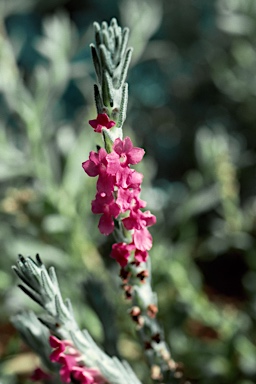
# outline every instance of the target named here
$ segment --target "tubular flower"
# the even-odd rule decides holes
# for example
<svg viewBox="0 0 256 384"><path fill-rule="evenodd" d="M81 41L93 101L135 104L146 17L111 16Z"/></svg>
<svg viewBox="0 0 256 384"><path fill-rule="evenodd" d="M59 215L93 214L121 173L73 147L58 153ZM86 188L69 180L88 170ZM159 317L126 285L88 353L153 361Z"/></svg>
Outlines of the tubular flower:
<svg viewBox="0 0 256 384"><path fill-rule="evenodd" d="M98 225L99 229L102 234L109 235L114 229L114 223L113 218L116 218L119 214L121 210L117 203L116 203L112 194L108 195L104 192L100 193L96 193L96 199L92 201L92 212L95 214L102 214Z"/></svg>
<svg viewBox="0 0 256 384"><path fill-rule="evenodd" d="M74 347L71 342L64 340L60 340L54 336L50 336L49 342L51 346L54 350L50 356L50 361L56 362L60 364L60 370L59 372L61 380L65 383L70 383L76 380L81 384L104 384L105 380L101 377L100 372L96 369L92 368L88 368L81 365L81 356L77 350Z"/></svg>
<svg viewBox="0 0 256 384"><path fill-rule="evenodd" d="M71 375L74 368L76 367L77 363L77 358L71 355L67 355L63 354L64 355L61 355L58 361L61 365L60 371L59 371L62 381L66 383L70 383L71 381Z"/></svg>
<svg viewBox="0 0 256 384"><path fill-rule="evenodd" d="M136 249L134 256L135 259L138 264L140 264L142 262L146 262L146 261L148 257L148 252L146 251L142 251L138 249Z"/></svg>
<svg viewBox="0 0 256 384"><path fill-rule="evenodd" d="M51 354L50 356L50 360L53 362L55 362L59 361L59 359L60 355L64 352L68 343L68 342L64 340L60 340L56 337L51 335L49 341L51 347L55 349L54 350Z"/></svg>
<svg viewBox="0 0 256 384"><path fill-rule="evenodd" d="M135 164L139 163L142 159L145 153L145 152L142 148L134 147L133 146L131 139L127 136L123 141L119 138L115 140L113 147L113 150L118 154L120 159L120 163L122 167L126 167L130 164Z"/></svg>
<svg viewBox="0 0 256 384"><path fill-rule="evenodd" d="M122 220L125 228L129 230L133 230L133 240L136 248L142 251L147 251L151 249L152 245L152 237L146 227L152 226L156 221L156 217L148 211L143 212L138 209L136 210L131 210L130 216Z"/></svg>
<svg viewBox="0 0 256 384"><path fill-rule="evenodd" d="M106 151L101 147L98 152L91 151L89 156L89 160L82 163L82 167L87 174L92 177L98 176L97 187L97 191L100 192L110 193L114 190L115 178L109 169L109 163L111 160L114 164L114 158L118 159L117 155L113 154L112 153L112 157L108 156Z"/></svg>
<svg viewBox="0 0 256 384"><path fill-rule="evenodd" d="M143 211L136 209L138 210L131 210L130 215L130 216L122 220L124 225L126 229L130 230L133 229L140 230L146 227L151 226L155 224L156 220L155 216L150 213L152 212L148 211L142 212Z"/></svg>
<svg viewBox="0 0 256 384"><path fill-rule="evenodd" d="M74 382L78 382L81 384L104 384L105 382L101 377L96 369L92 368L82 367L77 367L79 366L75 367L74 367L71 374L72 379L77 380Z"/></svg>
<svg viewBox="0 0 256 384"><path fill-rule="evenodd" d="M126 266L132 250L135 248L133 244L129 244L122 242L124 243L117 243L113 244L111 254L110 254L112 258L114 258L120 265L122 267Z"/></svg>
<svg viewBox="0 0 256 384"><path fill-rule="evenodd" d="M89 120L89 124L93 127L95 132L100 133L102 132L102 128L104 127L108 129L112 128L115 124L115 122L109 119L108 115L105 113L101 113L103 114L98 114L97 118L93 120Z"/></svg>
<svg viewBox="0 0 256 384"><path fill-rule="evenodd" d="M127 210L134 209L144 208L146 206L146 202L140 199L139 196L140 191L137 189L125 189L121 187L120 186L117 192L117 197L116 202L119 206L121 210L121 212L126 212Z"/></svg>

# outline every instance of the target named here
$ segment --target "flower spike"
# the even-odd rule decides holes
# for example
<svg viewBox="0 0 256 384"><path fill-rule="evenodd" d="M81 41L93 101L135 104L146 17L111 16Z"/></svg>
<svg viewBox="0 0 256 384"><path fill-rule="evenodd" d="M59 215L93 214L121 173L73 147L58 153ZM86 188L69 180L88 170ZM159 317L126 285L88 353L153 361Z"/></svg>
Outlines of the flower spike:
<svg viewBox="0 0 256 384"><path fill-rule="evenodd" d="M129 30L118 26L116 19L112 19L110 23L95 24L95 38L96 44L92 46L92 54L99 85L95 87L95 98L98 115L97 119L88 121L95 131L101 133L105 148L98 149L98 153L91 152L88 160L82 164L84 171L90 176L97 177L96 192L95 198L92 202L92 213L101 215L98 226L101 233L107 236L113 232L115 241L112 245L110 256L122 267L120 275L123 279L122 288L126 298L132 301L133 308L131 317L136 324L151 370L151 379L156 380L166 378L170 379L170 384L176 373L177 364L172 360L168 347L163 338L155 337L163 334L156 317L158 311L156 294L151 289L151 273L149 251L152 246L153 240L148 228L156 223L156 217L148 210L144 210L146 202L140 199L141 185L144 177L132 167L141 161L145 152L142 148L135 147L129 137L123 138L123 126L126 116L128 97L128 86L126 79L128 68L131 60L132 48L127 48Z"/></svg>

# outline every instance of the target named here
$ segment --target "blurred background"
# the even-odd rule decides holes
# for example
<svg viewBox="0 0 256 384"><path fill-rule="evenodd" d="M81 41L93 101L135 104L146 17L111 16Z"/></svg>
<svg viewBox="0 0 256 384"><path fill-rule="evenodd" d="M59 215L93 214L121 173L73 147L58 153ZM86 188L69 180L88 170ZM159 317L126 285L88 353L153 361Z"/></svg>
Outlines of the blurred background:
<svg viewBox="0 0 256 384"><path fill-rule="evenodd" d="M151 252L154 290L158 293L160 311L159 318L175 359L184 363L186 375L193 383L212 384L252 384L256 382L256 219L255 151L256 95L256 0L128 0L0 0L0 248L0 384L30 383L29 376L38 362L32 352L23 344L9 320L11 315L27 307L41 312L17 287L17 280L11 270L18 253L34 256L38 251L45 263L56 267L63 295L71 298L79 324L88 329L96 341L111 355L116 354L128 360L142 381L148 383L148 371L131 322L127 315L128 303L116 293L120 283L117 266L108 256L112 241L99 234L97 228L98 218L90 213L90 203L95 193L95 181L84 174L81 164L100 141L86 122L96 116L93 100L93 86L95 79L88 46L94 40L92 24L116 17L121 25L131 28L130 45L134 47L133 61L128 76L130 92L127 120L124 127L124 135L130 135L136 144L145 148L146 155L140 169L144 174L142 197L148 201L148 207L157 217L157 224L150 230L154 237L154 245Z"/></svg>

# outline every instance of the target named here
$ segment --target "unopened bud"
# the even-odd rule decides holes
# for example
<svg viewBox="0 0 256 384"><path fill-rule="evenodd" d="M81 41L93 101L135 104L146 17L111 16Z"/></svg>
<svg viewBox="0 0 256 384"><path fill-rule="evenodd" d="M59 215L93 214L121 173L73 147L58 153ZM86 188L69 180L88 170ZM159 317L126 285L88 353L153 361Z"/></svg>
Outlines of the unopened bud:
<svg viewBox="0 0 256 384"><path fill-rule="evenodd" d="M149 304L147 308L147 313L149 317L154 318L155 318L158 311L158 309L156 305L154 304Z"/></svg>
<svg viewBox="0 0 256 384"><path fill-rule="evenodd" d="M149 274L148 270L144 270L142 271L137 274L137 276L141 281L143 284L145 281L145 280L149 275Z"/></svg>
<svg viewBox="0 0 256 384"><path fill-rule="evenodd" d="M141 315L141 311L139 307L138 306L134 306L133 308L132 306L132 310L131 308L130 314L134 322L140 327L142 327L144 324L144 320L142 316Z"/></svg>
<svg viewBox="0 0 256 384"><path fill-rule="evenodd" d="M123 287L122 287L125 293L125 295L126 299L130 299L132 298L132 294L133 290L132 286L127 284L124 284Z"/></svg>
<svg viewBox="0 0 256 384"><path fill-rule="evenodd" d="M125 268L121 268L120 273L121 274L119 274L121 278L123 281L123 283L127 283L129 280L130 275L131 277L131 272L126 270Z"/></svg>
<svg viewBox="0 0 256 384"><path fill-rule="evenodd" d="M157 333L155 334L151 337L152 341L156 342L157 344L160 343L161 339L161 337L160 333Z"/></svg>

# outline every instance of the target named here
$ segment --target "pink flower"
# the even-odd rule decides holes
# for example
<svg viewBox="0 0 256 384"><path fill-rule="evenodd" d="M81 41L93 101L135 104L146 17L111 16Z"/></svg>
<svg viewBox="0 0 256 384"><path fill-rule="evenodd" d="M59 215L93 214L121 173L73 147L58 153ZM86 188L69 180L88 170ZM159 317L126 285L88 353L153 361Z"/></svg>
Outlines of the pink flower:
<svg viewBox="0 0 256 384"><path fill-rule="evenodd" d="M119 155L120 159L120 164L124 167L128 166L128 164L135 164L139 163L142 159L144 155L145 151L141 148L137 147L133 147L132 140L128 137L127 137L122 141L121 139L117 138L114 143L113 146L113 150Z"/></svg>
<svg viewBox="0 0 256 384"><path fill-rule="evenodd" d="M142 251L138 249L136 249L135 252L134 257L135 259L138 263L139 264L142 262L146 262L146 261L148 257L148 252L146 251Z"/></svg>
<svg viewBox="0 0 256 384"><path fill-rule="evenodd" d="M105 159L107 155L106 149L100 148L98 152L91 151L89 155L89 160L86 161L82 163L82 166L84 170L89 176L94 177L98 175L104 171L106 171L106 167L107 163Z"/></svg>
<svg viewBox="0 0 256 384"><path fill-rule="evenodd" d="M103 174L99 175L96 186L98 193L103 193L110 194L114 191L115 183L115 177L106 173L101 173Z"/></svg>
<svg viewBox="0 0 256 384"><path fill-rule="evenodd" d="M102 128L104 127L108 129L112 128L116 123L114 121L110 120L107 114L105 113L101 113L103 114L98 114L97 118L94 120L89 120L89 124L93 127L95 132L101 133L102 132Z"/></svg>
<svg viewBox="0 0 256 384"><path fill-rule="evenodd" d="M119 215L120 211L120 207L116 203L112 194L108 195L104 192L100 193L96 193L96 199L92 201L92 212L95 214L102 214L98 225L99 229L102 234L109 235L114 229L114 223L113 218L115 218Z"/></svg>
<svg viewBox="0 0 256 384"><path fill-rule="evenodd" d="M62 382L67 383L71 383L71 381L75 380L81 384L104 384L105 380L101 376L99 371L93 368L88 368L80 365L81 359L80 353L76 350L71 342L67 340L60 340L54 336L50 336L50 339L49 339L51 347L55 348L49 359L54 362L58 362L60 365L60 370L59 372ZM44 372L38 369L38 371L34 378L38 379L43 379L48 377Z"/></svg>
<svg viewBox="0 0 256 384"><path fill-rule="evenodd" d="M67 340L61 340L56 337L51 335L49 339L50 345L54 350L51 354L49 359L53 362L57 362L62 365L61 366L60 371L60 376L62 380L66 383L70 383L70 373L73 367L73 366L77 365L77 359L79 356L79 354L73 346L71 342ZM65 354L66 349L68 349L69 354Z"/></svg>
<svg viewBox="0 0 256 384"><path fill-rule="evenodd" d="M142 212L141 210L131 210L129 217L126 218L122 220L124 225L126 229L130 230L135 229L140 230L146 227L151 226L156 223L156 217L149 211Z"/></svg>
<svg viewBox="0 0 256 384"><path fill-rule="evenodd" d="M124 189L120 187L119 189L118 187L116 202L120 208L121 210L121 212L125 212L130 209L131 203L134 195L133 190L128 189Z"/></svg>
<svg viewBox="0 0 256 384"><path fill-rule="evenodd" d="M55 349L54 350L50 356L50 360L53 362L58 362L60 357L60 355L62 355L66 348L66 346L65 341L61 340L60 340L56 337L51 335L49 339L50 346Z"/></svg>
<svg viewBox="0 0 256 384"><path fill-rule="evenodd" d="M146 202L140 199L139 196L139 192L141 192L137 189L124 189L120 187L119 186L117 193L116 203L118 204L121 210L121 212L126 212L127 210L143 208L146 206Z"/></svg>
<svg viewBox="0 0 256 384"><path fill-rule="evenodd" d="M76 366L78 367L74 367L71 374L72 378L81 384L104 384L105 382L100 375L99 371L97 369L84 367L80 367Z"/></svg>
<svg viewBox="0 0 256 384"><path fill-rule="evenodd" d="M117 153L113 152L109 153L108 153L106 157L107 165L107 172L112 175L115 175L118 170L119 170L120 166L119 157Z"/></svg>
<svg viewBox="0 0 256 384"><path fill-rule="evenodd" d="M129 181L131 178L131 176L132 172L136 172L128 167L124 168L120 167L116 174L116 185L117 187L121 187L125 189L127 189L129 186Z"/></svg>
<svg viewBox="0 0 256 384"><path fill-rule="evenodd" d="M73 369L77 364L77 357L76 357L72 355L67 355L63 354L60 358L58 362L62 365L59 372L60 374L61 379L66 383L70 383L71 381L71 380L70 376Z"/></svg>
<svg viewBox="0 0 256 384"><path fill-rule="evenodd" d="M129 256L130 256L132 250L135 248L133 244L129 244L122 242L124 243L116 243L112 245L112 250L110 256L116 260L120 265L121 267L125 267L127 265Z"/></svg>
<svg viewBox="0 0 256 384"><path fill-rule="evenodd" d="M30 377L30 378L32 381L49 380L51 379L51 376L45 372L39 367L37 368L36 368Z"/></svg>
<svg viewBox="0 0 256 384"><path fill-rule="evenodd" d="M105 149L100 148L98 152L91 151L89 156L89 160L82 163L82 167L87 174L92 177L99 176L97 183L97 188L98 192L104 192L109 193L113 191L114 187L115 179L114 175L116 171L116 167L112 166L112 171L110 165L111 164L115 164L115 160L118 161L118 155L114 153L108 155Z"/></svg>
<svg viewBox="0 0 256 384"><path fill-rule="evenodd" d="M129 188L138 189L140 190L141 185L143 178L143 174L140 173L134 170L132 170L132 171L129 175L127 179L127 184Z"/></svg>
<svg viewBox="0 0 256 384"><path fill-rule="evenodd" d="M142 184L143 175L133 169L131 169L127 167L128 168L121 168L116 174L116 184L118 187L127 188L139 189L140 191L141 182Z"/></svg>
<svg viewBox="0 0 256 384"><path fill-rule="evenodd" d="M133 233L133 241L136 248L142 251L147 251L151 249L152 245L152 237L146 227L151 226L156 223L156 217L148 211L143 212L139 210L131 210L129 217L123 219L122 221L126 229L130 230L134 230Z"/></svg>
<svg viewBox="0 0 256 384"><path fill-rule="evenodd" d="M140 189L141 183L142 183L143 175L135 170L128 167L124 168L120 167L120 168L116 174L116 184L118 187L127 188Z"/></svg>

